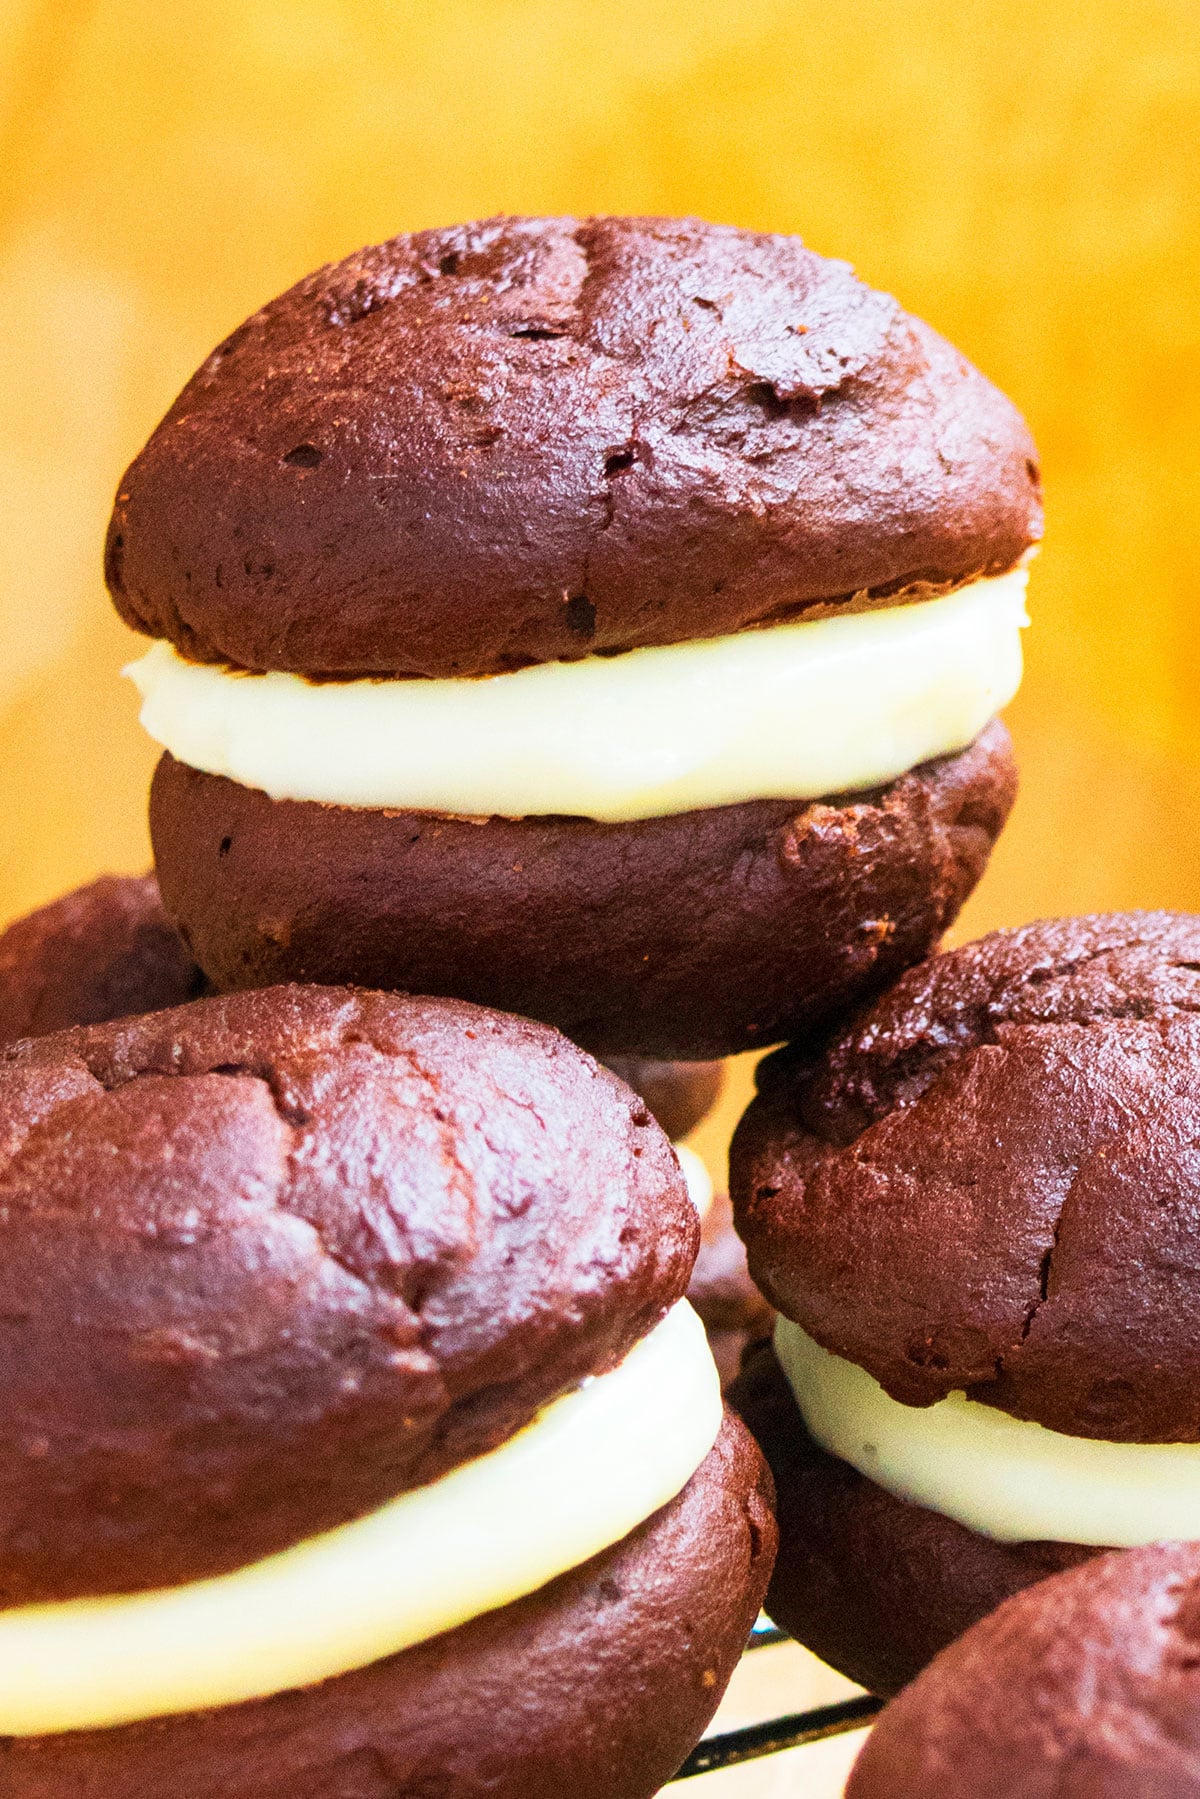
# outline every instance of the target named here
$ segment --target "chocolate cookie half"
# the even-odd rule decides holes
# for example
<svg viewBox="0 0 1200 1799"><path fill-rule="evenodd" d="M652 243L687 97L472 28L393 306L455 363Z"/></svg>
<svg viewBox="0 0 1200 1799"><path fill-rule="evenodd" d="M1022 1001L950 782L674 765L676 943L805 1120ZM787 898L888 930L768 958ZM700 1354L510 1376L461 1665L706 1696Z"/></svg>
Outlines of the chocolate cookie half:
<svg viewBox="0 0 1200 1799"><path fill-rule="evenodd" d="M1040 519L1033 445L1015 409L942 338L798 240L674 218L502 218L396 237L315 272L250 318L205 361L122 480L109 531L106 573L125 621L203 661L329 677L494 675L519 666L734 633L819 606L942 586L1011 569L1037 534Z"/></svg>
<svg viewBox="0 0 1200 1799"><path fill-rule="evenodd" d="M6 1792L151 1794L180 1787L212 1799L296 1789L340 1799L349 1791L477 1791L473 1769L485 1763L497 1794L544 1793L572 1729L582 1791L652 1793L681 1760L711 1714L762 1596L774 1544L765 1471L739 1424L722 1422L717 1380L699 1322L682 1301L698 1242L696 1215L665 1137L630 1090L550 1029L455 1002L293 987L205 1001L142 1018L25 1041L0 1053L0 1307L6 1408L0 1439L0 1750ZM619 1708L632 1774L591 1757L585 1724ZM485 1730L486 1694L504 1682L511 1716ZM568 1633L578 1643L579 1681L560 1657ZM666 1612L689 1619L687 1630L650 1628Z"/></svg>
<svg viewBox="0 0 1200 1799"><path fill-rule="evenodd" d="M599 1055L719 1057L825 1021L901 972L941 936L978 879L1015 798L1016 776L1008 732L995 722L963 753L916 769L881 790L811 805L768 800L615 826L585 819L472 820L272 800L263 792L164 756L154 776L149 814L162 893L198 961L220 988L232 989L294 978L359 981L469 997L547 1019Z"/></svg>
<svg viewBox="0 0 1200 1799"><path fill-rule="evenodd" d="M928 1654L1013 1589L1056 1562L1185 1532L1200 1496L1200 1433L1193 1324L1200 1280L1200 919L1158 913L1061 920L998 934L923 964L824 1047L781 1051L761 1068L759 1094L737 1130L732 1153L733 1197L753 1276L779 1310L775 1357L737 1399L756 1420L779 1480L785 1542L771 1603L782 1623L880 1692L911 1678Z"/></svg>
<svg viewBox="0 0 1200 1799"><path fill-rule="evenodd" d="M1200 1692L1196 1673L1200 1651L1200 1545L1176 1541L1109 1555L1035 1586L1009 1601L945 1652L882 1714L858 1761L846 1790L849 1799L920 1799L934 1790L948 1799L1184 1799L1200 1793Z"/></svg>
<svg viewBox="0 0 1200 1799"><path fill-rule="evenodd" d="M975 881L1012 800L1007 740L977 741L1018 683L1026 555L1041 529L1034 447L1012 406L929 328L795 240L676 220L505 219L398 238L315 274L259 312L198 371L122 481L108 537L107 580L121 615L159 641L135 669L147 727L167 749L155 786L152 829L163 892L209 977L224 989L292 978L352 981L472 997L552 1021L601 1054L705 1059L767 1044L860 1000L930 948Z"/></svg>
<svg viewBox="0 0 1200 1799"><path fill-rule="evenodd" d="M0 1042L166 1008L199 996L206 983L163 906L153 874L142 877L104 876L15 921L0 936Z"/></svg>

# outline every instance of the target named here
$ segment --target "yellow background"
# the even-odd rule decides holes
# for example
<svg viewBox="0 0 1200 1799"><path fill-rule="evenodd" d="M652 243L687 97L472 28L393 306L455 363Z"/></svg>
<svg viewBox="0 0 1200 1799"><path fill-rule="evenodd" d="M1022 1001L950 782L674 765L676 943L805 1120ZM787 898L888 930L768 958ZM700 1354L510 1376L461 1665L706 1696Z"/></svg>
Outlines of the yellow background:
<svg viewBox="0 0 1200 1799"><path fill-rule="evenodd" d="M574 0L40 0L0 1L0 920L104 868L145 864L144 791L152 759L117 671L130 641L109 615L98 571L106 512L120 472L200 357L252 307L315 264L389 232L503 210L662 210L799 232L819 250L844 256L959 343L1026 411L1043 452L1049 511L1047 546L1036 570L1027 685L1012 713L1025 775L1019 810L965 924L973 928L1051 911L1128 904L1200 905L1200 637L1195 622L1200 503L1200 16L1191 0Z"/></svg>
<svg viewBox="0 0 1200 1799"><path fill-rule="evenodd" d="M118 476L195 364L246 312L317 263L391 232L502 211L680 211L802 235L928 317L1018 400L1042 447L1049 508L1047 546L1035 571L1027 685L1011 713L1025 776L1019 808L963 930L1064 910L1129 905L1200 906L1200 637L1196 625L1200 490L1200 17L1195 0L425 0L0 0L0 921L103 869L145 866L144 794L153 758L117 672L132 643L109 612L98 573L105 521ZM800 1772L777 1765L716 1778L713 1793L791 1792ZM715 1162L734 1096L701 1140Z"/></svg>

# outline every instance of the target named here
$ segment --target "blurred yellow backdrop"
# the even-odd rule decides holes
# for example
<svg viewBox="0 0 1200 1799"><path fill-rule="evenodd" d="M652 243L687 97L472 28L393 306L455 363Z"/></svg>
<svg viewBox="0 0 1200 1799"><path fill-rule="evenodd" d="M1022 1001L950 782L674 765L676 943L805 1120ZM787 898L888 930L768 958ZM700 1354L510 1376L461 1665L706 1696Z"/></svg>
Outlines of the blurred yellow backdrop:
<svg viewBox="0 0 1200 1799"><path fill-rule="evenodd" d="M1042 447L1049 508L1047 545L1036 570L1027 684L1012 713L1025 778L1019 809L960 932L1056 911L1123 905L1200 906L1200 631L1200 13L1195 0L360 0L0 0L0 922L103 869L146 866L145 790L153 760L117 671L133 643L108 610L98 570L107 511L120 472L200 358L249 310L317 263L392 232L501 211L686 211L761 228L796 231L929 318L1018 400ZM793 1759L714 1778L714 1795L792 1793L802 1773ZM749 1081L745 1065L699 1143L715 1166ZM832 1791L851 1745L830 1745L823 1779L809 1756L805 1791ZM773 1704L804 1703L794 1680Z"/></svg>
<svg viewBox="0 0 1200 1799"><path fill-rule="evenodd" d="M1018 813L965 924L970 928L1063 909L1125 904L1200 905L1200 638L1193 622L1200 501L1200 39L1195 0L659 0L450 0L417 5L374 0L2 0L0 45L0 919L104 868L145 864L144 791L152 760L116 672L130 642L109 614L97 571L106 511L119 473L200 357L251 308L316 263L392 231L504 210L679 210L803 235L819 250L842 255L956 340L1027 412L1044 453L1050 533L1037 571L1027 686L1013 713L1026 779Z"/></svg>

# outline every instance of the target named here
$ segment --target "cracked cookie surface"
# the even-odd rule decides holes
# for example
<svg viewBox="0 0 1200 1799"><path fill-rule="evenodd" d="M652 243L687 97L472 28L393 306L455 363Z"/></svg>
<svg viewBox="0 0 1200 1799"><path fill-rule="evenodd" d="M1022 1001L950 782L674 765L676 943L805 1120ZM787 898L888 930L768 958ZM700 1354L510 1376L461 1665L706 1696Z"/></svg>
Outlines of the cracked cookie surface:
<svg viewBox="0 0 1200 1799"><path fill-rule="evenodd" d="M896 1399L923 1406L955 1389L1067 1434L1117 1441L1200 1441L1200 1355L1193 1326L1200 1290L1200 917L1146 913L1052 921L989 937L920 965L830 1043L782 1050L759 1070L760 1093L737 1130L732 1157L732 1188L752 1274L774 1304L828 1349L868 1369Z"/></svg>
<svg viewBox="0 0 1200 1799"><path fill-rule="evenodd" d="M246 321L200 367L121 482L109 531L105 572L124 619L194 659L336 677L478 675L542 662L726 634L825 608L920 597L1013 567L1042 530L1036 449L1012 404L928 326L798 241L683 218L496 219L393 238L310 275Z"/></svg>
<svg viewBox="0 0 1200 1799"><path fill-rule="evenodd" d="M685 1290L699 1239L695 1211L668 1143L643 1104L617 1079L548 1028L460 1003L329 989L282 988L204 1001L130 1021L66 1031L0 1050L0 1333L6 1392L0 1431L0 1605L178 1583L239 1566L368 1510L505 1440L548 1400L619 1361Z"/></svg>

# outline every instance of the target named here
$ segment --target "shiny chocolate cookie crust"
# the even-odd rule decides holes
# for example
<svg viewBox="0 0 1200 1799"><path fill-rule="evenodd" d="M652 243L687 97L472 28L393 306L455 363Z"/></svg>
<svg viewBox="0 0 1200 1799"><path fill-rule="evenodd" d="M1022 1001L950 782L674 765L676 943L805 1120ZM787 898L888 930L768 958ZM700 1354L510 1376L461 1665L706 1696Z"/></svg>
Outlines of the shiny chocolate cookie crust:
<svg viewBox="0 0 1200 1799"><path fill-rule="evenodd" d="M396 237L313 273L246 320L199 368L121 481L107 538L106 576L118 612L138 631L169 640L190 659L332 677L476 675L614 650L718 636L810 612L923 595L1012 568L1042 532L1037 453L1017 409L942 337L798 239L683 219L613 217L499 218Z"/></svg>

